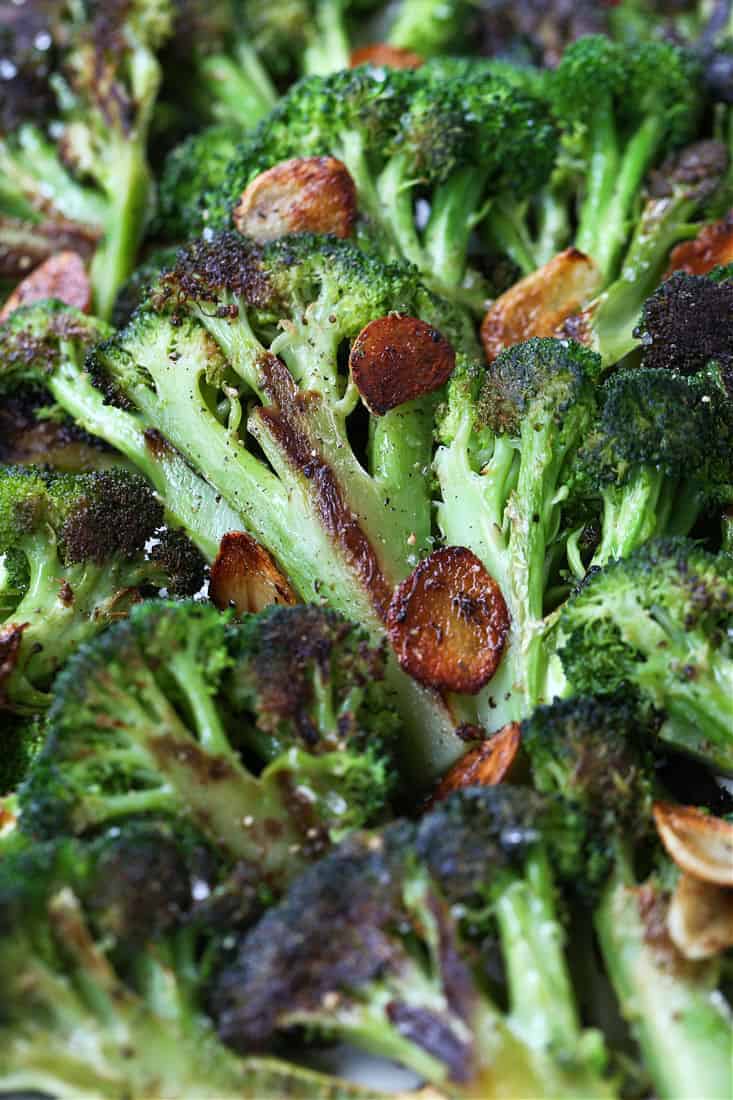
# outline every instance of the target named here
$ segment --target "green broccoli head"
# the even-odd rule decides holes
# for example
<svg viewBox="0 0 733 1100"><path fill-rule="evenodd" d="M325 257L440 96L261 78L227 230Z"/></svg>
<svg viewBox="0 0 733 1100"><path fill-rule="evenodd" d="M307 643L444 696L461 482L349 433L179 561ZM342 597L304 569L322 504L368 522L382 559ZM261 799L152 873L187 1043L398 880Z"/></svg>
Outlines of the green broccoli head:
<svg viewBox="0 0 733 1100"><path fill-rule="evenodd" d="M143 479L118 467L86 474L60 474L37 467L4 468L0 472L0 556L4 555L1 602L5 610L3 632L8 655L2 669L0 696L5 707L41 709L48 705L47 690L55 672L78 646L101 630L111 620L124 614L142 591L153 592L164 587L180 595L201 587L204 562L183 536L164 532L164 510ZM148 546L155 537L168 552L148 555Z"/></svg>
<svg viewBox="0 0 733 1100"><path fill-rule="evenodd" d="M49 740L25 784L22 797L24 827L36 836L88 832L103 824L143 813L192 821L217 849L257 866L263 882L277 885L344 829L365 824L384 812L396 776L390 758L398 730L376 676L382 672L383 655L370 650L363 636L327 613L295 608L281 609L289 624L267 612L260 629L255 618L238 627L210 606L196 603L150 602L134 607L128 620L111 628L71 660L58 681L51 715ZM307 657L307 638L296 656L290 648L308 621L315 631L319 613L321 645ZM372 709L382 718L379 741L361 726ZM262 669L263 660L269 663L269 681L257 684L253 666ZM327 666L317 661L326 659L326 642L331 648ZM277 684L277 667L285 678Z"/></svg>
<svg viewBox="0 0 733 1100"><path fill-rule="evenodd" d="M614 845L621 838L632 846L649 836L652 827L651 807L655 791L654 760L649 745L658 724L644 714L633 695L577 696L537 708L521 725L522 746L530 758L534 786L543 793L561 797L568 805L569 818L581 838L579 864L571 869L575 885L583 883L583 890L592 890L602 884L611 869L615 855Z"/></svg>
<svg viewBox="0 0 733 1100"><path fill-rule="evenodd" d="M733 355L733 265L716 269L708 275L694 275L679 271L667 279L645 303L635 335L641 340L644 365L651 368L674 370L684 374L695 374L713 361L730 367Z"/></svg>
<svg viewBox="0 0 733 1100"><path fill-rule="evenodd" d="M659 735L674 746L725 770L731 769L730 728L731 669L730 633L733 610L733 574L729 555L709 553L688 539L650 541L626 559L614 561L592 574L563 608L558 622L562 640L558 652L571 688L580 695L635 690L647 706L657 709L665 717Z"/></svg>
<svg viewBox="0 0 733 1100"><path fill-rule="evenodd" d="M550 417L559 421L581 401L601 371L600 357L574 341L563 341L546 338L534 338L509 348L500 354L487 372L479 399L479 414L482 421L498 435L521 435L525 429L534 431Z"/></svg>
<svg viewBox="0 0 733 1100"><path fill-rule="evenodd" d="M37 716L20 716L3 714L2 739L0 743L2 754L2 765L0 769L0 795L7 795L15 791L26 775L30 766L43 744L45 732L45 724L43 719ZM0 640L0 652L2 652L2 644Z"/></svg>
<svg viewBox="0 0 733 1100"><path fill-rule="evenodd" d="M19 383L45 386L49 375L55 371L63 357L70 354L82 362L86 351L99 341L110 335L110 329L103 323L57 301L46 301L16 309L0 327L0 394L9 394L16 390Z"/></svg>
<svg viewBox="0 0 733 1100"><path fill-rule="evenodd" d="M159 186L155 228L166 240L181 241L188 239L195 227L208 223L208 205L210 198L224 183L228 166L241 139L241 127L228 123L219 123L188 137L168 154L164 163Z"/></svg>

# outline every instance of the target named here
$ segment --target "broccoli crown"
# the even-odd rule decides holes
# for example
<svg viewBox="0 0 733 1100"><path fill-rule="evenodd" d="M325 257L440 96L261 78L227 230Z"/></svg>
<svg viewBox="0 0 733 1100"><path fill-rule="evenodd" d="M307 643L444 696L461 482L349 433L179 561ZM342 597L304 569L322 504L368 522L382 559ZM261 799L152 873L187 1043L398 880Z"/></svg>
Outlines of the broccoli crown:
<svg viewBox="0 0 733 1100"><path fill-rule="evenodd" d="M559 652L566 675L574 691L582 694L611 693L639 684L648 691L645 668L665 656L666 674L660 678L660 690L665 680L694 683L703 671L704 652L696 656L696 639L722 658L730 645L733 616L733 560L727 554L710 554L689 539L678 538L648 542L626 558L611 562L602 569L591 573L579 590L564 604L558 624L563 640Z"/></svg>
<svg viewBox="0 0 733 1100"><path fill-rule="evenodd" d="M564 798L576 813L575 821L583 837L581 856L583 864L577 877L592 888L605 878L612 860L612 840L622 835L633 843L649 834L655 785L653 756L647 744L654 725L642 713L635 698L627 693L623 696L578 696L539 707L521 725L522 745L530 759L534 784L539 791Z"/></svg>
<svg viewBox="0 0 733 1100"><path fill-rule="evenodd" d="M631 46L600 35L591 35L580 39L566 49L554 77L552 93L557 114L564 123L590 125L597 111L610 104L621 131L635 128L647 117L661 124L669 146L681 145L691 137L701 102L701 74L699 65L691 54L668 42L650 41Z"/></svg>
<svg viewBox="0 0 733 1100"><path fill-rule="evenodd" d="M270 1043L277 1032L302 1024L331 1035L347 1034L351 1025L363 1041L372 1029L383 1050L392 1047L403 1058L407 1046L415 1046L444 1066L448 1076L457 1081L470 1079L474 1054L472 1033L466 1027L475 994L472 977L461 955L452 918L411 853L414 827L400 822L379 835L355 834L295 881L285 898L239 941L231 959L222 966L212 982L210 1006L224 1040L241 1050L256 1049Z"/></svg>
<svg viewBox="0 0 733 1100"><path fill-rule="evenodd" d="M16 390L18 377L28 383L45 385L47 378L57 367L69 349L80 355L110 333L109 328L101 322L57 301L45 301L16 309L0 327L0 392Z"/></svg>
<svg viewBox="0 0 733 1100"><path fill-rule="evenodd" d="M728 364L733 363L733 264L701 276L678 271L664 282L644 303L640 322L634 333L642 342L644 365L651 368L672 369L686 374L695 373L712 361Z"/></svg>
<svg viewBox="0 0 733 1100"><path fill-rule="evenodd" d="M159 567L166 580L166 590L171 597L194 596L200 592L206 580L207 565L203 556L182 530L172 529L167 527L157 532L153 544L147 547L150 560Z"/></svg>
<svg viewBox="0 0 733 1100"><path fill-rule="evenodd" d="M230 698L236 710L251 714L258 729L271 736L278 752L290 744L302 745L315 753L348 747L363 753L386 754L399 736L395 717L384 705L382 685L385 673L385 648L373 646L363 630L328 608L300 605L293 608L273 607L235 627L237 654L230 676Z"/></svg>
<svg viewBox="0 0 733 1100"><path fill-rule="evenodd" d="M427 312L457 349L472 349L472 338L462 311L432 295L423 285L414 269L384 262L361 251L348 241L306 234L288 236L261 246L235 232L225 231L197 241L179 252L175 267L162 275L150 296L150 307L178 314L190 303L216 311L221 318L236 317L235 302L243 302L248 310L248 320L263 341L269 343L283 317L298 319L306 307L320 299L327 307L327 326L340 339L353 339L369 320L393 312L417 315Z"/></svg>
<svg viewBox="0 0 733 1100"><path fill-rule="evenodd" d="M513 195L531 194L546 182L555 159L556 135L546 103L526 86L505 79L489 66L476 63L453 63L454 72L445 72L451 62L426 66L410 76L414 87L393 139L393 150L407 153L416 172L429 183L443 182L458 166L475 165L486 174L488 185L494 193L511 188Z"/></svg>
<svg viewBox="0 0 733 1100"><path fill-rule="evenodd" d="M220 123L190 136L167 155L162 171L158 189L158 208L156 214L156 230L169 240L185 240L190 236L192 228L208 220L207 205L211 198L224 183L229 165L241 136L241 128L229 123Z"/></svg>
<svg viewBox="0 0 733 1100"><path fill-rule="evenodd" d="M534 338L508 348L499 355L486 373L479 399L479 420L498 434L519 434L524 424L533 424L533 418L556 418L561 421L566 413L579 401L586 398L601 369L600 357L576 342L546 338Z"/></svg>
<svg viewBox="0 0 733 1100"><path fill-rule="evenodd" d="M617 372L604 385L600 415L578 456L582 479L597 488L607 484L623 485L641 465L673 478L687 478L699 483L702 490L714 494L717 487L730 484L733 479L733 468L730 457L733 450L733 421L729 397L718 371L712 370L689 379L666 369L643 369Z"/></svg>
<svg viewBox="0 0 733 1100"><path fill-rule="evenodd" d="M30 467L10 467L0 471L0 551L21 548L26 536L44 533L49 527L55 535L62 563L68 565L85 562L101 565L117 558L130 559L141 553L147 541L163 523L163 509L142 478L119 469L80 474L57 474Z"/></svg>
<svg viewBox="0 0 733 1100"><path fill-rule="evenodd" d="M379 669L383 655L369 651L360 633L340 625L331 613L281 608L290 623L267 612L260 632L256 617L238 627L211 606L187 602L151 601L134 607L127 621L115 624L71 659L59 677L49 721L50 736L28 779L21 796L24 826L33 834L82 833L106 821L142 812L193 820L213 843L239 857L264 860L262 868L282 872L282 862L296 862L291 852L318 848L333 830L364 824L384 810L395 776L387 754L396 740L397 728L375 679L366 685L363 678ZM321 614L320 644L308 659L303 616L315 632ZM266 684L258 684L249 662L270 662ZM369 707L369 722L379 722L379 740L362 727ZM276 685L274 663L286 675L301 679ZM306 687L306 663L310 658L312 694ZM290 648L299 636L302 644L297 655ZM328 666L317 663L330 648Z"/></svg>

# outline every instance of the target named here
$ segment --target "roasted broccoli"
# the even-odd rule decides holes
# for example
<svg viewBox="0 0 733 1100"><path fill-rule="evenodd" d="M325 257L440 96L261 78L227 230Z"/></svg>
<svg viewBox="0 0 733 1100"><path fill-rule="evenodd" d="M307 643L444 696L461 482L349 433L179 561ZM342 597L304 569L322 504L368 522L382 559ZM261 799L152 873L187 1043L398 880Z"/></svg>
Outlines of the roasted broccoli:
<svg viewBox="0 0 733 1100"><path fill-rule="evenodd" d="M46 408L56 416L61 412L85 432L107 444L139 468L157 492L174 527L182 527L207 559L213 561L224 533L242 528L239 518L207 483L200 479L170 443L157 431L141 419L115 389L100 390L86 367L86 357L94 344L112 334L107 326L57 302L45 302L17 310L0 329L0 407L11 409L19 394L30 388L41 408L46 393ZM45 451L42 459L54 463L53 452Z"/></svg>
<svg viewBox="0 0 733 1100"><path fill-rule="evenodd" d="M489 1088L498 1094L544 1096L607 1096L613 1091L602 1078L603 1050L597 1035L581 1032L566 967L550 872L540 839L546 807L530 791L479 788L456 794L417 825L398 821L379 833L355 834L294 882L285 898L239 939L231 959L224 959L212 981L210 1006L223 1040L244 1052L267 1048L276 1036L303 1027L307 1034L340 1038L394 1059L459 1096L484 1095ZM510 1013L505 1017L492 1002L484 986L469 927L474 917L487 921L491 912L499 924L510 989Z"/></svg>
<svg viewBox="0 0 733 1100"><path fill-rule="evenodd" d="M656 1093L665 1098L700 1095L725 1097L732 1087L730 1055L730 1011L716 986L718 977L715 962L692 962L682 957L670 939L666 927L668 892L664 882L674 878L674 870L653 845L652 800L660 791L652 751L655 730L627 691L623 696L576 697L537 709L522 725L522 744L530 759L534 783L539 790L564 800L566 833L575 837L575 859L557 865L576 893L580 890L593 907L603 958L624 1015L638 1041ZM659 869L649 873L650 857ZM646 866L637 885L637 868Z"/></svg>
<svg viewBox="0 0 733 1100"><path fill-rule="evenodd" d="M365 634L330 611L302 606L272 609L238 627L208 604L149 601L134 608L128 620L112 627L69 662L57 681L47 742L21 791L22 828L39 837L85 832L134 814L165 814L194 821L216 847L254 864L264 883L275 889L344 830L369 824L385 812L397 778L392 758L400 727L384 696L384 655L370 646Z"/></svg>
<svg viewBox="0 0 733 1100"><path fill-rule="evenodd" d="M702 276L679 272L672 274L644 304L636 334L641 341L644 366L675 371L685 375L697 373L713 362L729 370L733 359L733 264Z"/></svg>
<svg viewBox="0 0 733 1100"><path fill-rule="evenodd" d="M563 503L571 490L573 457L588 436L595 416L596 388L601 361L591 352L570 340L534 339L508 348L483 374L470 368L453 375L439 425L441 443L434 462L441 493L436 516L446 542L471 548L498 583L509 607L511 630L501 666L481 697L481 718L487 729L499 729L505 722L522 717L544 698L548 649L544 639L545 596L553 560L572 533L563 519Z"/></svg>
<svg viewBox="0 0 733 1100"><path fill-rule="evenodd" d="M31 81L41 81L44 91L43 116L36 118L38 99L27 94L28 63L7 59L14 73L4 84L17 85L12 101L18 116L7 121L0 134L1 213L33 223L77 226L77 235L98 241L91 267L96 311L105 318L111 311L117 289L131 271L151 200L151 178L147 163L147 133L161 75L156 53L170 31L172 9L165 0L150 4L121 0L105 5L92 1L74 6L47 5L41 20L34 6L26 18L39 23L34 43ZM22 49L24 21L20 16L12 30L11 45Z"/></svg>
<svg viewBox="0 0 733 1100"><path fill-rule="evenodd" d="M687 535L705 507L733 498L733 407L720 371L714 367L689 379L665 368L619 371L603 385L601 411L578 453L576 490L588 500L595 498L601 505L601 538L590 565L601 566L615 558L625 557L652 536Z"/></svg>
<svg viewBox="0 0 733 1100"><path fill-rule="evenodd" d="M0 868L0 970L6 995L0 1022L0 1076L4 1092L52 1095L60 1100L97 1100L124 1096L137 1100L158 1096L181 1100L216 1096L228 1100L246 1095L347 1100L374 1097L369 1091L270 1059L238 1059L219 1042L201 1007L200 987L206 975L206 958L194 957L195 934L184 927L199 898L215 885L210 861L163 826L105 834L91 846L64 840L5 853ZM134 945L138 951L132 962L119 948Z"/></svg>
<svg viewBox="0 0 733 1100"><path fill-rule="evenodd" d="M50 473L36 467L1 467L0 472L0 554L4 561L4 583L0 600L5 606L0 632L0 705L24 712L46 707L50 701L48 691L55 673L75 649L109 622L123 615L145 589L154 592L169 585L190 592L201 586L203 575L192 560L186 577L171 577L164 566L173 559L162 553L155 562L145 555L146 544L163 527L163 509L141 478L118 469L77 475Z"/></svg>
<svg viewBox="0 0 733 1100"><path fill-rule="evenodd" d="M663 717L658 736L671 747L698 756L718 770L733 772L733 662L730 649L733 606L733 561L727 553L710 554L691 541L682 538L648 542L625 559L615 560L590 576L562 608L558 624L560 638L559 655L572 692L590 694L632 690Z"/></svg>
<svg viewBox="0 0 733 1100"><path fill-rule="evenodd" d="M428 293L413 271L368 258L351 243L302 235L259 246L233 232L198 241L180 253L176 267L163 275L144 306L125 329L95 349L90 369L102 387L125 396L143 430L169 442L219 494L249 532L272 553L302 598L311 601L329 600L343 614L364 624L374 637L381 638L392 590L431 547L432 504L429 477L437 391L457 360L476 354L475 339L462 313ZM440 771L462 747L450 733L450 718L439 701L395 670L390 674L406 724L415 731L414 768Z"/></svg>

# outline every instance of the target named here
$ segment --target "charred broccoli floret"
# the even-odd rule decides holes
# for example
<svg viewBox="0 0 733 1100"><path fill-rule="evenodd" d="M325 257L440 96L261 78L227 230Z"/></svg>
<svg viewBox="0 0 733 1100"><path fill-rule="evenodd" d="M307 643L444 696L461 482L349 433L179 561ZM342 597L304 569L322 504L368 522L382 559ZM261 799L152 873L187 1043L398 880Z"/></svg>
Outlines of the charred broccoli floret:
<svg viewBox="0 0 733 1100"><path fill-rule="evenodd" d="M163 509L141 478L118 469L82 475L54 474L32 467L0 468L0 554L10 558L5 573L7 611L0 626L1 671L0 676L0 701L4 706L23 711L43 708L49 704L48 688L56 672L77 647L111 621L125 613L144 587L153 591L169 583L163 560L153 563L145 554L146 544L163 525Z"/></svg>
<svg viewBox="0 0 733 1100"><path fill-rule="evenodd" d="M65 840L4 853L0 873L0 971L7 998L0 1021L0 1075L5 1091L51 1094L59 1100L96 1100L124 1095L133 1100L159 1095L179 1100L216 1096L228 1100L248 1094L260 1096L326 1097L330 1100L369 1099L373 1093L270 1059L239 1059L220 1043L202 1010L200 991L206 976L206 957L193 954L194 935L179 926L195 906L195 898L216 882L201 866L191 845L162 825L104 835L90 847ZM134 943L139 948L132 965L123 948Z"/></svg>
<svg viewBox="0 0 733 1100"><path fill-rule="evenodd" d="M47 221L79 225L79 235L98 240L91 268L96 310L102 317L110 314L118 288L133 267L135 254L149 210L152 189L146 147L148 129L161 75L156 54L171 29L171 10L165 0L152 5L124 0L104 5L92 1L72 7L53 5L48 24L39 34L52 60L44 87L48 90L44 128L33 118L20 120L0 135L0 167L3 177L0 193L1 212L35 223ZM11 81L23 80L23 64Z"/></svg>
<svg viewBox="0 0 733 1100"><path fill-rule="evenodd" d="M549 867L541 852L542 802L526 790L474 789L455 795L416 826L400 821L375 834L356 834L294 882L284 900L240 938L231 960L224 961L212 983L211 1007L223 1039L243 1051L260 1049L294 1028L343 1039L396 1060L461 1095L477 1095L490 1082L511 1094L604 1096L611 1092L599 1073L604 1059L596 1036L582 1035L564 962ZM511 1010L505 1018L482 987L477 957L465 932L472 906L496 914L509 973ZM537 1011L547 997L553 1012Z"/></svg>
<svg viewBox="0 0 733 1100"><path fill-rule="evenodd" d="M683 374L694 374L713 362L729 368L733 362L733 265L716 269L705 277L681 272L675 273L645 302L636 335L641 340L644 366L677 371Z"/></svg>
<svg viewBox="0 0 733 1100"><path fill-rule="evenodd" d="M705 507L733 495L733 418L730 399L719 370L715 367L690 379L660 368L623 371L612 376L603 387L601 412L580 450L577 462L577 491L602 503L601 540L590 564L598 567L613 559L625 557L650 538L669 535L687 535Z"/></svg>
<svg viewBox="0 0 733 1100"><path fill-rule="evenodd" d="M150 601L134 608L128 620L113 626L69 663L57 682L47 744L32 768L21 797L23 828L41 838L63 833L80 834L134 814L165 814L194 821L215 846L235 857L251 861L265 882L276 888L344 830L369 824L385 812L397 776L391 760L399 726L383 695L384 656L372 648L360 630L330 611L300 606L267 611L238 627L209 605Z"/></svg>
<svg viewBox="0 0 733 1100"><path fill-rule="evenodd" d="M592 574L563 608L558 622L561 636L559 655L572 692L594 694L633 689L664 718L658 736L676 749L698 756L712 766L727 772L733 770L733 661L731 655L731 626L733 611L733 564L729 555L708 553L687 539L651 541L625 559L617 560Z"/></svg>
<svg viewBox="0 0 733 1100"><path fill-rule="evenodd" d="M110 327L58 302L45 302L16 310L0 330L0 404L15 401L20 390L30 387L36 395L47 394L47 407L62 411L77 427L104 442L139 468L157 492L174 527L182 527L207 559L213 561L224 533L241 529L240 520L212 488L197 475L162 434L143 422L118 390L88 372L87 356L96 343L112 335Z"/></svg>
<svg viewBox="0 0 733 1100"><path fill-rule="evenodd" d="M453 375L440 422L441 445L434 461L441 493L437 520L447 542L471 548L499 584L509 609L512 626L501 666L482 696L481 717L488 728L495 729L526 714L544 697L548 648L544 640L545 597L553 558L562 553L570 532L563 517L563 503L570 493L572 460L587 436L595 415L595 382L601 366L598 357L575 342L535 338L505 350L484 373L468 370Z"/></svg>

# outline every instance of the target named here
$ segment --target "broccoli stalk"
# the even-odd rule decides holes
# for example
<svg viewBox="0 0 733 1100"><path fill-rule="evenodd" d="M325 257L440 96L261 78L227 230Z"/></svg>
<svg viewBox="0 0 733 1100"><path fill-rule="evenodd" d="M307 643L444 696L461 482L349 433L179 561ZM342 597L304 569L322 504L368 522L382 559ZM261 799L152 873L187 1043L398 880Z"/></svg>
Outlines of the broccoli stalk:
<svg viewBox="0 0 733 1100"><path fill-rule="evenodd" d="M658 737L676 749L696 756L722 772L733 772L733 740L731 736L733 712L733 661L730 649L730 631L733 602L733 575L729 556L710 554L684 538L649 542L627 558L613 562L591 576L563 608L558 623L560 634L559 655L572 692L593 694L635 689L646 703L664 716Z"/></svg>
<svg viewBox="0 0 733 1100"><path fill-rule="evenodd" d="M486 727L493 730L528 713L544 696L549 652L544 638L545 594L554 546L568 537L563 527L562 505L569 492L569 467L592 422L595 406L594 381L601 364L596 356L574 343L535 338L504 351L481 380L467 370L452 378L440 429L442 442L434 462L442 496L438 505L438 521L447 543L470 547L500 586L511 615L510 637L498 671L479 699L479 712Z"/></svg>
<svg viewBox="0 0 733 1100"><path fill-rule="evenodd" d="M15 392L20 385L42 387L56 405L63 409L74 422L93 436L103 440L137 467L156 490L172 523L182 528L210 562L215 558L223 534L242 528L238 515L197 475L168 441L145 424L131 408L107 400L85 367L85 357L91 346L109 336L111 330L103 324L59 303L48 302L18 309L0 329L0 394Z"/></svg>
<svg viewBox="0 0 733 1100"><path fill-rule="evenodd" d="M398 726L385 695L383 654L370 648L363 633L327 610L299 606L273 610L236 629L213 606L151 601L133 608L129 620L115 625L69 663L58 679L47 744L32 768L21 795L24 829L39 837L85 832L137 814L163 814L194 821L215 847L253 864L265 883L275 887L344 830L365 824L384 813L396 776L390 760ZM249 769L241 752L253 754L254 771Z"/></svg>
<svg viewBox="0 0 733 1100"><path fill-rule="evenodd" d="M145 558L145 546L163 523L163 510L141 479L118 469L83 475L64 475L39 472L37 468L3 468L0 474L0 553L10 556L14 576L9 576L11 601L0 633L7 656L2 669L0 697L4 705L23 711L41 709L49 704L48 688L56 671L80 644L98 632L109 621L125 613L143 586L163 587L169 580L165 570ZM12 595L20 590L20 600Z"/></svg>
<svg viewBox="0 0 733 1100"><path fill-rule="evenodd" d="M100 915L98 905L89 905L89 853L62 841L27 853L22 850L4 858L0 880L0 971L9 1002L0 1027L0 1074L5 1090L47 1093L62 1100L113 1100L123 1094L135 1100L157 1095L188 1100L204 1100L214 1094L224 1100L249 1096L328 1097L332 1100L369 1099L369 1091L267 1058L238 1059L218 1041L199 1004L190 974L199 964L171 966L163 943L145 944L139 960L147 978L134 989L111 955L109 941L94 924ZM150 906L149 882L143 905Z"/></svg>
<svg viewBox="0 0 733 1100"><path fill-rule="evenodd" d="M668 898L660 884L654 878L639 886L627 866L622 863L607 885L594 919L604 960L624 1015L631 1023L657 1093L664 1100L681 1097L728 1096L733 1086L730 1055L731 1033L730 1011L717 988L718 968L716 961L691 962L681 957L668 940L653 933L665 919Z"/></svg>
<svg viewBox="0 0 733 1100"><path fill-rule="evenodd" d="M430 467L435 394L428 393L397 405L370 421L367 455L357 455L348 432L360 401L356 384L339 369L341 353L368 323L394 312L424 319L442 330L462 356L475 354L474 338L462 314L431 296L412 272L369 259L351 244L303 235L258 248L237 234L223 234L193 245L180 255L176 268L162 277L146 308L138 312L126 329L94 352L95 369L125 395L145 428L162 434L219 493L249 532L272 553L304 600L327 600L347 617L363 623L375 638L384 638L384 619L394 586L407 575L430 546L432 502L425 471ZM452 761L462 748L441 703L391 664L390 680L415 743L413 766L434 774ZM266 461L250 445L254 438Z"/></svg>
<svg viewBox="0 0 733 1100"><path fill-rule="evenodd" d="M626 557L651 537L687 535L706 504L714 504L733 482L730 452L733 431L728 396L719 371L715 367L690 379L660 368L623 371L612 375L603 387L602 410L578 455L578 490L596 498L602 503L601 539L590 566L602 566L616 558Z"/></svg>
<svg viewBox="0 0 733 1100"><path fill-rule="evenodd" d="M576 697L539 708L522 724L522 742L531 762L534 782L541 791L564 800L566 843L563 850L571 857L557 864L568 885L594 905L596 926L604 961L622 1009L639 1043L657 1095L666 1098L701 1095L726 1096L731 1089L730 1016L721 993L715 990L716 964L690 962L681 958L666 933L666 897L660 882L653 878L638 886L632 867L652 834L651 804L659 784L649 747L655 729L646 722L627 691L623 696Z"/></svg>
<svg viewBox="0 0 733 1100"><path fill-rule="evenodd" d="M597 1070L603 1056L585 1058L598 1039L581 1036L558 936L546 863L542 885L537 880L538 864L530 854L526 878L513 868L536 841L535 820L527 826L527 792L476 790L456 795L416 826L398 821L377 834L356 834L294 882L283 901L240 938L232 959L223 961L213 979L211 1006L222 1038L242 1051L259 1049L294 1027L342 1039L394 1059L455 1095L609 1096L612 1092ZM531 980L525 982L508 1017L501 1013L482 989L466 928L472 920L471 902L486 910L506 895L501 946L515 952L515 963L531 955ZM514 921L523 906L513 895L531 881L538 917L552 916L548 927L534 929L538 940L527 946L515 939ZM546 1011L548 998L558 1018L541 1023L537 1013ZM511 851L501 841L500 831L518 838ZM461 927L453 915L468 908ZM496 857L487 866L487 851Z"/></svg>
<svg viewBox="0 0 733 1100"><path fill-rule="evenodd" d="M579 205L575 245L595 261L607 282L613 277L644 178L663 150L678 147L692 136L701 104L701 83L698 68L692 57L677 47L661 42L646 42L630 47L599 36L588 36L568 47L556 71L552 90L556 111L564 129L569 151L580 156L586 168L585 190Z"/></svg>

